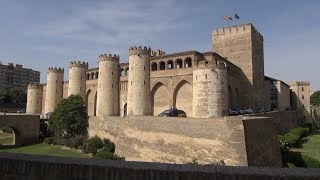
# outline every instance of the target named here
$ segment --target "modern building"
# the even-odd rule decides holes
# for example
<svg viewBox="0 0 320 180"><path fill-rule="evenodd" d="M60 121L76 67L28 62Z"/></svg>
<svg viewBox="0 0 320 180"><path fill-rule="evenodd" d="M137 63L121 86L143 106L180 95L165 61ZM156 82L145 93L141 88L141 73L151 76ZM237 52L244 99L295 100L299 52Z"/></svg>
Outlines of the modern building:
<svg viewBox="0 0 320 180"><path fill-rule="evenodd" d="M4 63L0 61L0 89L5 89L15 87L26 89L29 83L39 83L40 81L40 72L27 68L23 68L23 66L19 64L9 63Z"/></svg>

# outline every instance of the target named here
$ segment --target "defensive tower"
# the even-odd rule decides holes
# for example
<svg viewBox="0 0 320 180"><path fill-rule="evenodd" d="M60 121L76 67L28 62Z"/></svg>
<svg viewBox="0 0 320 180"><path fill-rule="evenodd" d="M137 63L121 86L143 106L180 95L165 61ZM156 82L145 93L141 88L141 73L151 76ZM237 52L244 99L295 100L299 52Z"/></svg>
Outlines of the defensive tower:
<svg viewBox="0 0 320 180"><path fill-rule="evenodd" d="M85 101L86 87L86 71L88 68L88 63L86 62L75 61L71 61L69 65L69 79L68 96L77 94L80 95Z"/></svg>
<svg viewBox="0 0 320 180"><path fill-rule="evenodd" d="M225 63L214 60L211 61L203 60L202 61L198 61L194 64L193 69L193 116L200 118L206 118L219 117L227 115L228 104L227 89L227 69Z"/></svg>
<svg viewBox="0 0 320 180"><path fill-rule="evenodd" d="M128 115L150 115L150 61L151 49L146 47L142 48L141 46L138 47L131 47L129 50L129 67L128 90L128 98L127 102L128 106Z"/></svg>
<svg viewBox="0 0 320 180"><path fill-rule="evenodd" d="M249 102L244 102L245 105L250 106L261 106L263 101L264 71L264 60L263 37L256 29L251 23L246 24L218 29L214 29L212 33L212 47L214 51L231 62L239 67L243 70L245 76L242 83L246 85L247 88L242 90L242 94L248 98L243 98Z"/></svg>
<svg viewBox="0 0 320 180"><path fill-rule="evenodd" d="M97 103L97 115L99 116L110 115L119 115L119 56L115 55L108 54L103 54L99 56L99 76L98 80Z"/></svg>
<svg viewBox="0 0 320 180"><path fill-rule="evenodd" d="M29 114L41 114L42 110L42 100L43 90L43 86L37 83L31 83L28 85L27 98L27 102L26 113Z"/></svg>
<svg viewBox="0 0 320 180"><path fill-rule="evenodd" d="M56 106L63 98L63 87L64 73L64 69L62 68L55 68L51 67L48 69L47 78L46 98L45 111L45 113L49 112L53 112L53 111Z"/></svg>

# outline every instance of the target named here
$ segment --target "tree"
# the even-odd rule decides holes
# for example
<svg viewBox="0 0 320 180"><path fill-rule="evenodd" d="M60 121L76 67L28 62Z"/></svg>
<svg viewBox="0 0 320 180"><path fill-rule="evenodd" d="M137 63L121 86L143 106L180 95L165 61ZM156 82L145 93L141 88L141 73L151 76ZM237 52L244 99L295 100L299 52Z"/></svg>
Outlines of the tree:
<svg viewBox="0 0 320 180"><path fill-rule="evenodd" d="M14 87L15 88L11 88L9 91L9 94L11 98L13 104L14 103L26 103L27 98L27 94L26 93L23 89Z"/></svg>
<svg viewBox="0 0 320 180"><path fill-rule="evenodd" d="M5 104L10 102L10 97L7 91L2 89L0 89L0 103L1 103Z"/></svg>
<svg viewBox="0 0 320 180"><path fill-rule="evenodd" d="M76 95L71 95L66 99L62 100L57 106L50 116L49 119L49 129L53 132L55 136L59 138L64 139L70 138L79 135L86 135L87 131L88 123L88 117L86 111L85 103L81 97L82 96Z"/></svg>
<svg viewBox="0 0 320 180"><path fill-rule="evenodd" d="M317 92L314 92L310 98L311 100L311 104L315 106L320 106L320 91L315 91Z"/></svg>

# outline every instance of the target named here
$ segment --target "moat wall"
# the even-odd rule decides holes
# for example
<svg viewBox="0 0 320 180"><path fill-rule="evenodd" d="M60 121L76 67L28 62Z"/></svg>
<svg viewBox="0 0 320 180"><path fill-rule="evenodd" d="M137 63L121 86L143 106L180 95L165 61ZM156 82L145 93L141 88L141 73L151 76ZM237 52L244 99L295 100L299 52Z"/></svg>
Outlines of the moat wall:
<svg viewBox="0 0 320 180"><path fill-rule="evenodd" d="M130 161L160 162L171 163L188 163L194 160L202 164L208 164L223 161L228 165L239 166L260 166L281 167L282 164L280 151L276 138L276 132L272 118L250 117L239 116L237 117L203 119L193 118L167 118L139 116L130 116L125 118L115 117L90 117L89 122L89 136L97 135L104 138L108 138L116 143L116 154L124 157Z"/></svg>

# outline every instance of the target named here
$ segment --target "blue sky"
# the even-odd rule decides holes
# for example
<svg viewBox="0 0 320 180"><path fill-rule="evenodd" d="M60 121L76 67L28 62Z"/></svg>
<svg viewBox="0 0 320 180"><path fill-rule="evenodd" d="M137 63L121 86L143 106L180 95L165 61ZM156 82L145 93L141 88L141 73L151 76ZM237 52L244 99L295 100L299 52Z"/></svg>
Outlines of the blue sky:
<svg viewBox="0 0 320 180"><path fill-rule="evenodd" d="M238 23L244 23L251 22L264 35L265 59L265 74L272 77L288 82L299 80L306 80L311 81L312 90L320 90L319 72L320 32L320 1L316 0L300 1L296 0L270 1L239 0L177 1L173 0L143 1L125 0L121 1L85 0L56 0L52 1L46 0L0 0L0 60L22 64L26 67L41 71L41 82L46 82L46 73L49 66L68 68L69 60L81 60L89 62L90 68L98 66L97 62L98 55L102 53L114 53L120 55L121 62L127 62L129 47L135 45L145 45L155 49L161 49L169 53L188 50L206 51L211 50L211 32L214 27L227 26L221 20L221 15L232 15L236 12L240 17ZM65 79L69 78L66 70Z"/></svg>

